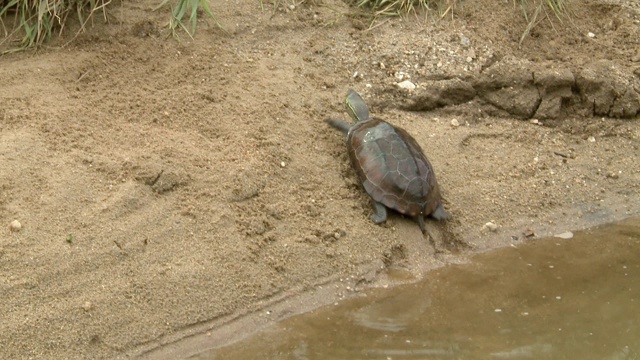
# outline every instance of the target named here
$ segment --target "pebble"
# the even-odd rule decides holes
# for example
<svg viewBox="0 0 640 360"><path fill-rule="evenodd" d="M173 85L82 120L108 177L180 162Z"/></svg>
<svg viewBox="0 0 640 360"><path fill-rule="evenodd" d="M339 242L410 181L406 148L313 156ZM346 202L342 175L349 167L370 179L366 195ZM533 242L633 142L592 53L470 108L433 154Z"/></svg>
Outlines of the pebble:
<svg viewBox="0 0 640 360"><path fill-rule="evenodd" d="M463 35L460 35L460 42L462 46L466 48L469 47L470 43L470 42L469 38Z"/></svg>
<svg viewBox="0 0 640 360"><path fill-rule="evenodd" d="M9 227L11 231L16 232L20 231L22 227L21 223L17 220L13 220L10 224Z"/></svg>
<svg viewBox="0 0 640 360"><path fill-rule="evenodd" d="M460 125L459 121L457 119L453 119L452 121L451 119L451 126L454 127L459 127Z"/></svg>
<svg viewBox="0 0 640 360"><path fill-rule="evenodd" d="M283 160L280 164L280 165L282 168L286 167L286 164Z"/></svg>
<svg viewBox="0 0 640 360"><path fill-rule="evenodd" d="M412 90L416 88L416 85L410 81L408 80L406 80L399 83L397 83L397 86L402 89Z"/></svg>
<svg viewBox="0 0 640 360"><path fill-rule="evenodd" d="M491 222L487 222L483 227L483 229L486 229L493 232L497 231L498 227L495 223Z"/></svg>
<svg viewBox="0 0 640 360"><path fill-rule="evenodd" d="M562 233L554 235L554 237L564 239L569 239L573 238L573 233L569 231L567 231Z"/></svg>
<svg viewBox="0 0 640 360"><path fill-rule="evenodd" d="M587 34L589 38L595 38L596 35L592 32L588 32L588 34Z"/></svg>
<svg viewBox="0 0 640 360"><path fill-rule="evenodd" d="M592 143L596 141L595 137L591 136L586 139L590 142L592 142Z"/></svg>
<svg viewBox="0 0 640 360"><path fill-rule="evenodd" d="M85 311L88 311L92 309L93 308L93 304L91 302L87 301L82 305L82 309Z"/></svg>

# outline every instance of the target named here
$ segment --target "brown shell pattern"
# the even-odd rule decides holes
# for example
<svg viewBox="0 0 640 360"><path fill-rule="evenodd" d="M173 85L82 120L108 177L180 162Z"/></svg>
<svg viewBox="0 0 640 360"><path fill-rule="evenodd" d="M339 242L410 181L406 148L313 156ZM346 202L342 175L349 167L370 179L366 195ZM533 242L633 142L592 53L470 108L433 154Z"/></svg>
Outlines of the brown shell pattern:
<svg viewBox="0 0 640 360"><path fill-rule="evenodd" d="M440 203L440 193L432 166L423 153L418 143L405 131L379 119L374 118L356 123L348 132L347 141L350 159L367 193L376 201L399 212L410 216L427 215L431 214Z"/></svg>

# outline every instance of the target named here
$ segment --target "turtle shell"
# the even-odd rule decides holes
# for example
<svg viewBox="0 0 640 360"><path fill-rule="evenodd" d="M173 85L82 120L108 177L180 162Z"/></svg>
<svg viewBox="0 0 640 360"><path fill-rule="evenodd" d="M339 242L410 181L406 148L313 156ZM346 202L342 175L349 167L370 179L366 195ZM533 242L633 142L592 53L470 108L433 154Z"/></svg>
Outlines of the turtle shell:
<svg viewBox="0 0 640 360"><path fill-rule="evenodd" d="M367 120L358 122L349 129L347 136L347 145L350 159L354 168L366 191L373 200L399 212L413 217L420 216L427 216L436 210L441 204L441 196L434 172L431 165L416 140L405 131L377 118L372 118Z"/></svg>

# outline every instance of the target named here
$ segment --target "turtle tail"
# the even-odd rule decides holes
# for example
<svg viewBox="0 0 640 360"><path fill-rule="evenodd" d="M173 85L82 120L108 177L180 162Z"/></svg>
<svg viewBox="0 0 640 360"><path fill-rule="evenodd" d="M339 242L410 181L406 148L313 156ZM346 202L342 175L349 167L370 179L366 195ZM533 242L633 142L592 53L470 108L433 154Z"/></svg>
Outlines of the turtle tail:
<svg viewBox="0 0 640 360"><path fill-rule="evenodd" d="M347 134L351 126L350 124L342 120L334 119L326 119L325 121L330 125L335 128L339 130L345 134Z"/></svg>

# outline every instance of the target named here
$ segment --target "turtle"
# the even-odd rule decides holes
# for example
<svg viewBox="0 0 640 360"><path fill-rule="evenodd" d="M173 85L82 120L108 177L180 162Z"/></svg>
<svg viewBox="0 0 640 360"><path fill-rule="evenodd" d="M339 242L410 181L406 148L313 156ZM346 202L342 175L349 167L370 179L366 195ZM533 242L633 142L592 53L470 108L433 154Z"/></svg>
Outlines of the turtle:
<svg viewBox="0 0 640 360"><path fill-rule="evenodd" d="M447 220L452 216L444 209L440 191L433 168L417 141L403 129L378 118L370 116L368 107L362 98L356 91L349 89L345 103L349 115L356 123L352 125L339 119L325 119L328 124L346 134L346 143L350 161L361 183L373 202L374 212L370 217L374 223L381 224L387 220L387 208L416 219L423 234L425 233L424 216L430 216L438 220Z"/></svg>

